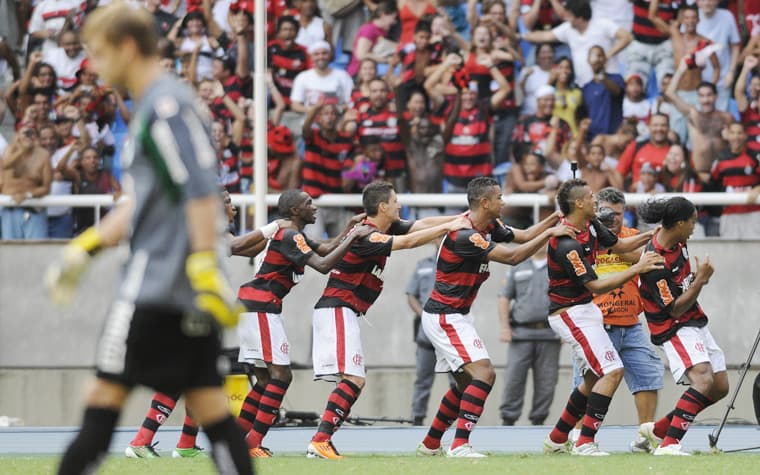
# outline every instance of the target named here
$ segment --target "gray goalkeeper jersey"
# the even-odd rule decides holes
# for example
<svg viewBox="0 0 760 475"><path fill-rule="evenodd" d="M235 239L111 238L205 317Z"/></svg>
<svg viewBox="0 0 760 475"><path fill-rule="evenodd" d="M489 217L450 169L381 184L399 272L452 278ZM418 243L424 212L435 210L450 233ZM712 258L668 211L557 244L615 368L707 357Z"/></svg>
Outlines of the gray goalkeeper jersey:
<svg viewBox="0 0 760 475"><path fill-rule="evenodd" d="M187 310L192 306L194 294L185 272L185 261L190 252L190 239L185 211L187 201L221 193L217 181L217 158L210 141L209 120L196 104L196 97L189 87L166 75L150 85L136 106L129 129L129 137L122 156L124 189L135 202L130 241L130 254L124 268L119 298L127 302L165 306ZM225 222L220 208L219 222L207 223L218 231L220 247L217 251L218 257L227 256L224 247L229 245L224 237Z"/></svg>

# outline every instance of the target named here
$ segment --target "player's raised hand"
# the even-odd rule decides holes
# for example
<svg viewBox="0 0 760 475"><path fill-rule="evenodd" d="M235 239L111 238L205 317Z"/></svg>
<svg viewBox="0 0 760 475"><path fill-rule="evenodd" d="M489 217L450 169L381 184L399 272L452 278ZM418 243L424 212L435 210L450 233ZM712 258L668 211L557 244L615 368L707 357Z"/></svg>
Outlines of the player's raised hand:
<svg viewBox="0 0 760 475"><path fill-rule="evenodd" d="M638 273L645 273L662 268L665 262L664 257L653 251L648 251L643 254L636 265Z"/></svg>
<svg viewBox="0 0 760 475"><path fill-rule="evenodd" d="M349 235L350 238L356 239L360 239L367 236L377 229L373 227L368 225L355 225L353 229Z"/></svg>
<svg viewBox="0 0 760 475"><path fill-rule="evenodd" d="M575 238L577 234L577 230L570 226L564 223L560 223L550 229L551 235L555 237L566 236L573 238Z"/></svg>
<svg viewBox="0 0 760 475"><path fill-rule="evenodd" d="M46 272L44 280L45 286L53 302L58 305L68 305L72 300L81 278L88 266L92 255L100 248L102 243L100 235L96 228L89 228L73 240L64 248L60 260L51 265Z"/></svg>
<svg viewBox="0 0 760 475"><path fill-rule="evenodd" d="M710 279L714 272L714 268L711 263L709 256L710 255L706 255L705 260L701 264L699 258L695 255L695 261L697 269L696 275L695 277L701 280L705 285L708 284Z"/></svg>
<svg viewBox="0 0 760 475"><path fill-rule="evenodd" d="M212 317L223 327L231 327L237 325L241 313L245 311L244 307L237 301L235 294L226 278L220 270L215 252L211 251L201 251L191 254L186 261L186 271L190 284L197 294L194 301L197 310Z"/></svg>

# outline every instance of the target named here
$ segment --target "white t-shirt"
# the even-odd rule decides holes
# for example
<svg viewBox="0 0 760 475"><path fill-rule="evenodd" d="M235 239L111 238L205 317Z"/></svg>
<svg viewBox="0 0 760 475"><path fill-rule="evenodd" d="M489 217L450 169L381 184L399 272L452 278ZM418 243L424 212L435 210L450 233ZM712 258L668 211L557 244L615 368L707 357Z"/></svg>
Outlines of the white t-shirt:
<svg viewBox="0 0 760 475"><path fill-rule="evenodd" d="M325 40L324 27L324 22L322 18L318 17L314 17L310 23L305 27L301 26L295 39L295 43L296 43L307 48L311 45L319 41Z"/></svg>
<svg viewBox="0 0 760 475"><path fill-rule="evenodd" d="M212 15L215 21L220 28L226 32L231 33L231 28L227 20L227 16L232 0L217 0L214 4L212 8Z"/></svg>
<svg viewBox="0 0 760 475"><path fill-rule="evenodd" d="M613 21L606 19L596 19L592 18L589 22L586 31L582 34L571 26L570 22L565 22L551 31L560 41L568 44L570 48L575 72L576 84L581 87L593 79L593 73L588 62L588 50L595 45L601 46L607 53L615 42L615 35L619 28ZM606 72L620 74L620 68L617 56L607 59Z"/></svg>
<svg viewBox="0 0 760 475"><path fill-rule="evenodd" d="M82 18L82 14L85 10L86 2L79 0L44 0L35 7L29 23L29 33L45 30L54 30L58 33L62 29L67 15L71 9L77 9L79 13L76 19L77 25L81 25ZM42 47L43 52L57 47L55 40L46 39Z"/></svg>
<svg viewBox="0 0 760 475"><path fill-rule="evenodd" d="M723 88L722 83L729 70L731 55L731 45L741 43L741 39L736 24L734 16L729 10L718 8L712 18L707 18L700 10L699 21L696 32L716 43L722 44L723 48L716 53L721 69L718 87ZM712 64L708 61L702 72L702 79L706 81L712 81L713 71Z"/></svg>
<svg viewBox="0 0 760 475"><path fill-rule="evenodd" d="M47 50L43 55L43 61L50 64L56 72L58 80L58 88L61 90L67 90L73 87L77 81L76 74L80 67L81 62L86 58L86 54L83 49L75 58L70 58L66 53L64 49L60 47Z"/></svg>
<svg viewBox="0 0 760 475"><path fill-rule="evenodd" d="M632 101L625 95L623 102L623 119L633 118L637 118L637 130L639 137L648 136L649 133L647 123L652 105L650 101L646 99L636 102Z"/></svg>
<svg viewBox="0 0 760 475"><path fill-rule="evenodd" d="M209 79L213 79L213 58L216 53L221 53L220 48L216 51L212 48L206 36L205 36L200 40L202 45L198 57L196 69L196 80ZM195 49L198 42L189 38L184 38L179 48L181 53L192 53Z"/></svg>
<svg viewBox="0 0 760 475"><path fill-rule="evenodd" d="M630 31L632 29L633 15L633 4L631 0L591 0L592 14L592 19L608 19L612 21L619 27Z"/></svg>
<svg viewBox="0 0 760 475"><path fill-rule="evenodd" d="M536 65L532 67L533 72L526 78L524 85L524 99L522 109L522 115L534 115L537 109L536 94L539 87L548 83L550 74L550 71L545 71ZM526 67L521 72L519 79L521 83L525 75Z"/></svg>
<svg viewBox="0 0 760 475"><path fill-rule="evenodd" d="M7 148L7 144L8 145L6 140L2 134L0 134L0 156L1 158L3 154L5 149Z"/></svg>
<svg viewBox="0 0 760 475"><path fill-rule="evenodd" d="M319 76L314 68L302 72L297 75L294 81L290 97L292 101L298 102L309 108L317 103L321 97L325 98L327 103L335 103L339 105L349 104L354 84L347 72L343 70L331 68L327 76Z"/></svg>

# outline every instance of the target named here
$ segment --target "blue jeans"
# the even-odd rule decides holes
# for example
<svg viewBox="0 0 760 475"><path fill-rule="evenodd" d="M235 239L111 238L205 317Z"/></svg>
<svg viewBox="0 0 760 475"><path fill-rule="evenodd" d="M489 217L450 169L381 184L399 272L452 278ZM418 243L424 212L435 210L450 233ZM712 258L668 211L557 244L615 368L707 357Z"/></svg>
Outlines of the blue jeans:
<svg viewBox="0 0 760 475"><path fill-rule="evenodd" d="M51 239L70 239L73 235L73 216L71 212L69 212L59 216L48 216L48 237Z"/></svg>
<svg viewBox="0 0 760 475"><path fill-rule="evenodd" d="M45 209L37 210L32 208L15 207L11 208L4 208L1 215L2 235L3 239L8 240L22 240L27 239L31 240L47 238L47 214Z"/></svg>
<svg viewBox="0 0 760 475"><path fill-rule="evenodd" d="M624 367L624 378L631 393L635 394L641 391L660 390L663 386L663 379L664 367L660 358L655 351L643 330L641 323L631 326L613 326L605 325L608 335L620 357ZM578 386L582 380L576 365L574 361L574 387Z"/></svg>

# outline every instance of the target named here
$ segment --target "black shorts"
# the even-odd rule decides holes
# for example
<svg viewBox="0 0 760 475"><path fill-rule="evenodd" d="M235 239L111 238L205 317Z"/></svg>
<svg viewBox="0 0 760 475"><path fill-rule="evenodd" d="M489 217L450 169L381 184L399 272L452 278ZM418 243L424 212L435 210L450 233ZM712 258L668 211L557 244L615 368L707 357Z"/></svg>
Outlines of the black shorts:
<svg viewBox="0 0 760 475"><path fill-rule="evenodd" d="M188 316L176 308L137 306L117 301L112 307L99 342L96 357L97 377L129 386L143 385L164 393L179 394L189 389L204 387L221 387L223 379L221 372L226 360L221 353L221 339L217 325L205 316Z"/></svg>

